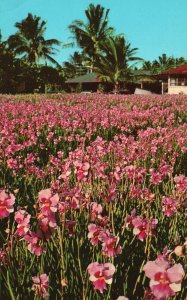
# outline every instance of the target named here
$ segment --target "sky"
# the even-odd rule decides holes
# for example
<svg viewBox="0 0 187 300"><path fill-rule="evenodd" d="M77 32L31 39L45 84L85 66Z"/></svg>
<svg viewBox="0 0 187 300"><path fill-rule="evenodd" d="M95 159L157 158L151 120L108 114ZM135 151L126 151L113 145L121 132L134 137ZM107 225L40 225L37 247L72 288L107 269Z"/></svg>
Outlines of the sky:
<svg viewBox="0 0 187 300"><path fill-rule="evenodd" d="M99 4L106 8L110 8L109 19L109 24L115 28L117 34L124 34L126 38L131 44L133 48L135 47L139 49L137 53L139 57L141 57L146 60L153 60L163 53L165 53L169 56L179 57L182 56L187 58L187 0L102 0L98 1L92 0L0 0L0 29L4 39L7 39L9 35L14 34L16 31L14 24L25 18L29 12L42 18L47 21L47 30L45 36L47 38L56 38L65 43L69 43L72 41L70 32L67 27L76 19L86 20L84 11L88 7L90 3ZM76 48L61 49L56 58L61 63L68 59L69 55L75 52Z"/></svg>

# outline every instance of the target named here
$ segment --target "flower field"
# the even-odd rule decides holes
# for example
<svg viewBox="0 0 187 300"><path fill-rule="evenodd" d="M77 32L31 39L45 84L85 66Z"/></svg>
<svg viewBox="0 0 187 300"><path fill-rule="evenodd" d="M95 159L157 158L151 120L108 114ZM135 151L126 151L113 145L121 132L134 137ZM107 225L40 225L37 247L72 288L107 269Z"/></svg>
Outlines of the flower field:
<svg viewBox="0 0 187 300"><path fill-rule="evenodd" d="M0 283L0 300L56 299L73 300L162 300L167 299L184 300L186 279L185 272L187 240L185 207L187 207L187 97L182 95L172 96L152 96L92 95L71 94L67 95L38 96L34 95L24 96L1 96L0 101Z"/></svg>

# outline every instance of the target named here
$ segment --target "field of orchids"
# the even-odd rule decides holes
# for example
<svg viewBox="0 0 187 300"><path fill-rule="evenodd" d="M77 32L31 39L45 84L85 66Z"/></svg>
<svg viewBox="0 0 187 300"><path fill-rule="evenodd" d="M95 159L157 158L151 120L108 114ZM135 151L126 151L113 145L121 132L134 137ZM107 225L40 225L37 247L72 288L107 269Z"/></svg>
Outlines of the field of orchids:
<svg viewBox="0 0 187 300"><path fill-rule="evenodd" d="M0 266L0 299L5 300L59 299L70 300L162 300L166 299L185 300L185 288L186 280L185 273L187 236L185 223L187 202L187 96L139 96L58 94L50 96L37 95L17 96L0 96Z"/></svg>

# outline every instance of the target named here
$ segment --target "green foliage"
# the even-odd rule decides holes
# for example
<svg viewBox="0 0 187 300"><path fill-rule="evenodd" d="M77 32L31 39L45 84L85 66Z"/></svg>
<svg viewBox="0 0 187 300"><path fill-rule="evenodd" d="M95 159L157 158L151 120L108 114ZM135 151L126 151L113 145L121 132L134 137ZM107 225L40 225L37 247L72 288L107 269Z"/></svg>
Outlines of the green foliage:
<svg viewBox="0 0 187 300"><path fill-rule="evenodd" d="M52 45L60 45L59 41L55 39L49 39L47 40L43 37L46 30L46 22L42 20L39 16L34 16L29 13L27 17L20 22L17 22L15 25L18 30L15 34L9 37L8 42L10 48L14 50L16 55L19 55L30 64L38 64L41 59L44 63L45 62L49 61L58 65L58 64L52 56L55 54L55 50Z"/></svg>
<svg viewBox="0 0 187 300"><path fill-rule="evenodd" d="M87 22L85 23L80 20L75 20L69 27L78 46L83 49L83 53L87 56L87 60L91 68L93 68L98 55L102 49L100 47L102 42L106 40L107 37L114 33L114 29L108 26L108 19L109 9L105 10L101 5L90 4L88 8L85 11Z"/></svg>
<svg viewBox="0 0 187 300"><path fill-rule="evenodd" d="M143 64L142 68L143 70L147 70L152 72L152 74L158 74L169 69L178 67L179 66L183 64L187 63L187 61L184 57L174 58L173 56L169 56L169 57L164 53L155 60L151 61L144 61Z"/></svg>
<svg viewBox="0 0 187 300"><path fill-rule="evenodd" d="M131 73L131 69L129 66L129 62L134 61L140 60L140 58L134 56L138 48L131 48L131 44L127 42L123 36L117 36L115 37L110 37L104 42L101 45L102 52L98 56L95 65L95 70L99 75L99 77L105 81L113 83L116 90L118 89L121 82L127 81Z"/></svg>

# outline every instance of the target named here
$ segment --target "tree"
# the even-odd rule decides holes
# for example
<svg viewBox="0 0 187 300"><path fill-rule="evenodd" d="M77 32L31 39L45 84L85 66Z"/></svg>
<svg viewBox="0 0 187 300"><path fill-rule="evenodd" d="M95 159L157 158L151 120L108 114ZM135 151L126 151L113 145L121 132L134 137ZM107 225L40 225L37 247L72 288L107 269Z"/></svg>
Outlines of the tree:
<svg viewBox="0 0 187 300"><path fill-rule="evenodd" d="M153 66L151 61L147 60L148 61L144 61L142 67L143 70L150 71L153 69Z"/></svg>
<svg viewBox="0 0 187 300"><path fill-rule="evenodd" d="M21 58L26 60L30 64L38 64L40 60L44 61L46 65L48 60L53 63L58 64L52 56L56 52L52 45L60 45L59 41L55 39L44 39L44 35L46 31L46 22L42 20L39 16L34 16L29 13L27 17L20 22L16 22L15 26L18 30L14 35L10 36L8 42L10 48L14 50L17 55L21 56Z"/></svg>
<svg viewBox="0 0 187 300"><path fill-rule="evenodd" d="M187 63L187 59L186 59L183 57L178 57L180 58L176 58L175 61L176 67L181 65Z"/></svg>
<svg viewBox="0 0 187 300"><path fill-rule="evenodd" d="M131 66L128 64L133 61L142 60L139 58L134 56L138 48L131 48L131 44L127 42L123 36L117 36L115 37L110 37L101 45L102 53L99 54L95 66L95 70L99 77L105 81L113 83L115 91L118 91L120 83L124 82L128 80L131 73Z"/></svg>
<svg viewBox="0 0 187 300"><path fill-rule="evenodd" d="M87 19L87 24L80 20L75 20L69 27L69 28L73 35L76 41L78 46L83 49L83 53L88 56L87 61L89 61L90 67L92 72L97 57L101 50L101 44L113 33L114 29L108 26L108 19L109 9L105 10L106 9L99 5L90 4L88 8L85 12Z"/></svg>
<svg viewBox="0 0 187 300"><path fill-rule="evenodd" d="M19 61L15 59L13 52L9 49L6 41L2 41L2 36L0 31L0 93L14 93L16 88L16 80L17 68Z"/></svg>
<svg viewBox="0 0 187 300"><path fill-rule="evenodd" d="M70 57L69 61L65 61L63 65L64 74L66 78L72 78L78 75L82 75L86 73L87 72L86 63L86 59L84 54L76 51Z"/></svg>
<svg viewBox="0 0 187 300"><path fill-rule="evenodd" d="M175 66L175 59L172 57L168 57L165 53L163 54L162 55L158 57L158 60L154 60L153 62L153 66L155 67L157 72L162 72Z"/></svg>
<svg viewBox="0 0 187 300"><path fill-rule="evenodd" d="M174 56L167 56L166 54L162 54L162 55L157 58L159 59L157 59L152 62L148 61L144 61L143 66L142 65L143 70L148 70L152 72L152 74L158 74L169 69L174 68L183 64L187 62L185 58L184 57L176 58L172 57Z"/></svg>
<svg viewBox="0 0 187 300"><path fill-rule="evenodd" d="M61 73L61 68L55 68L51 66L41 66L39 72L39 77L41 85L42 91L46 91L45 92L49 89L50 91L54 90L54 92L57 87L63 88L61 87L64 86L64 78Z"/></svg>

